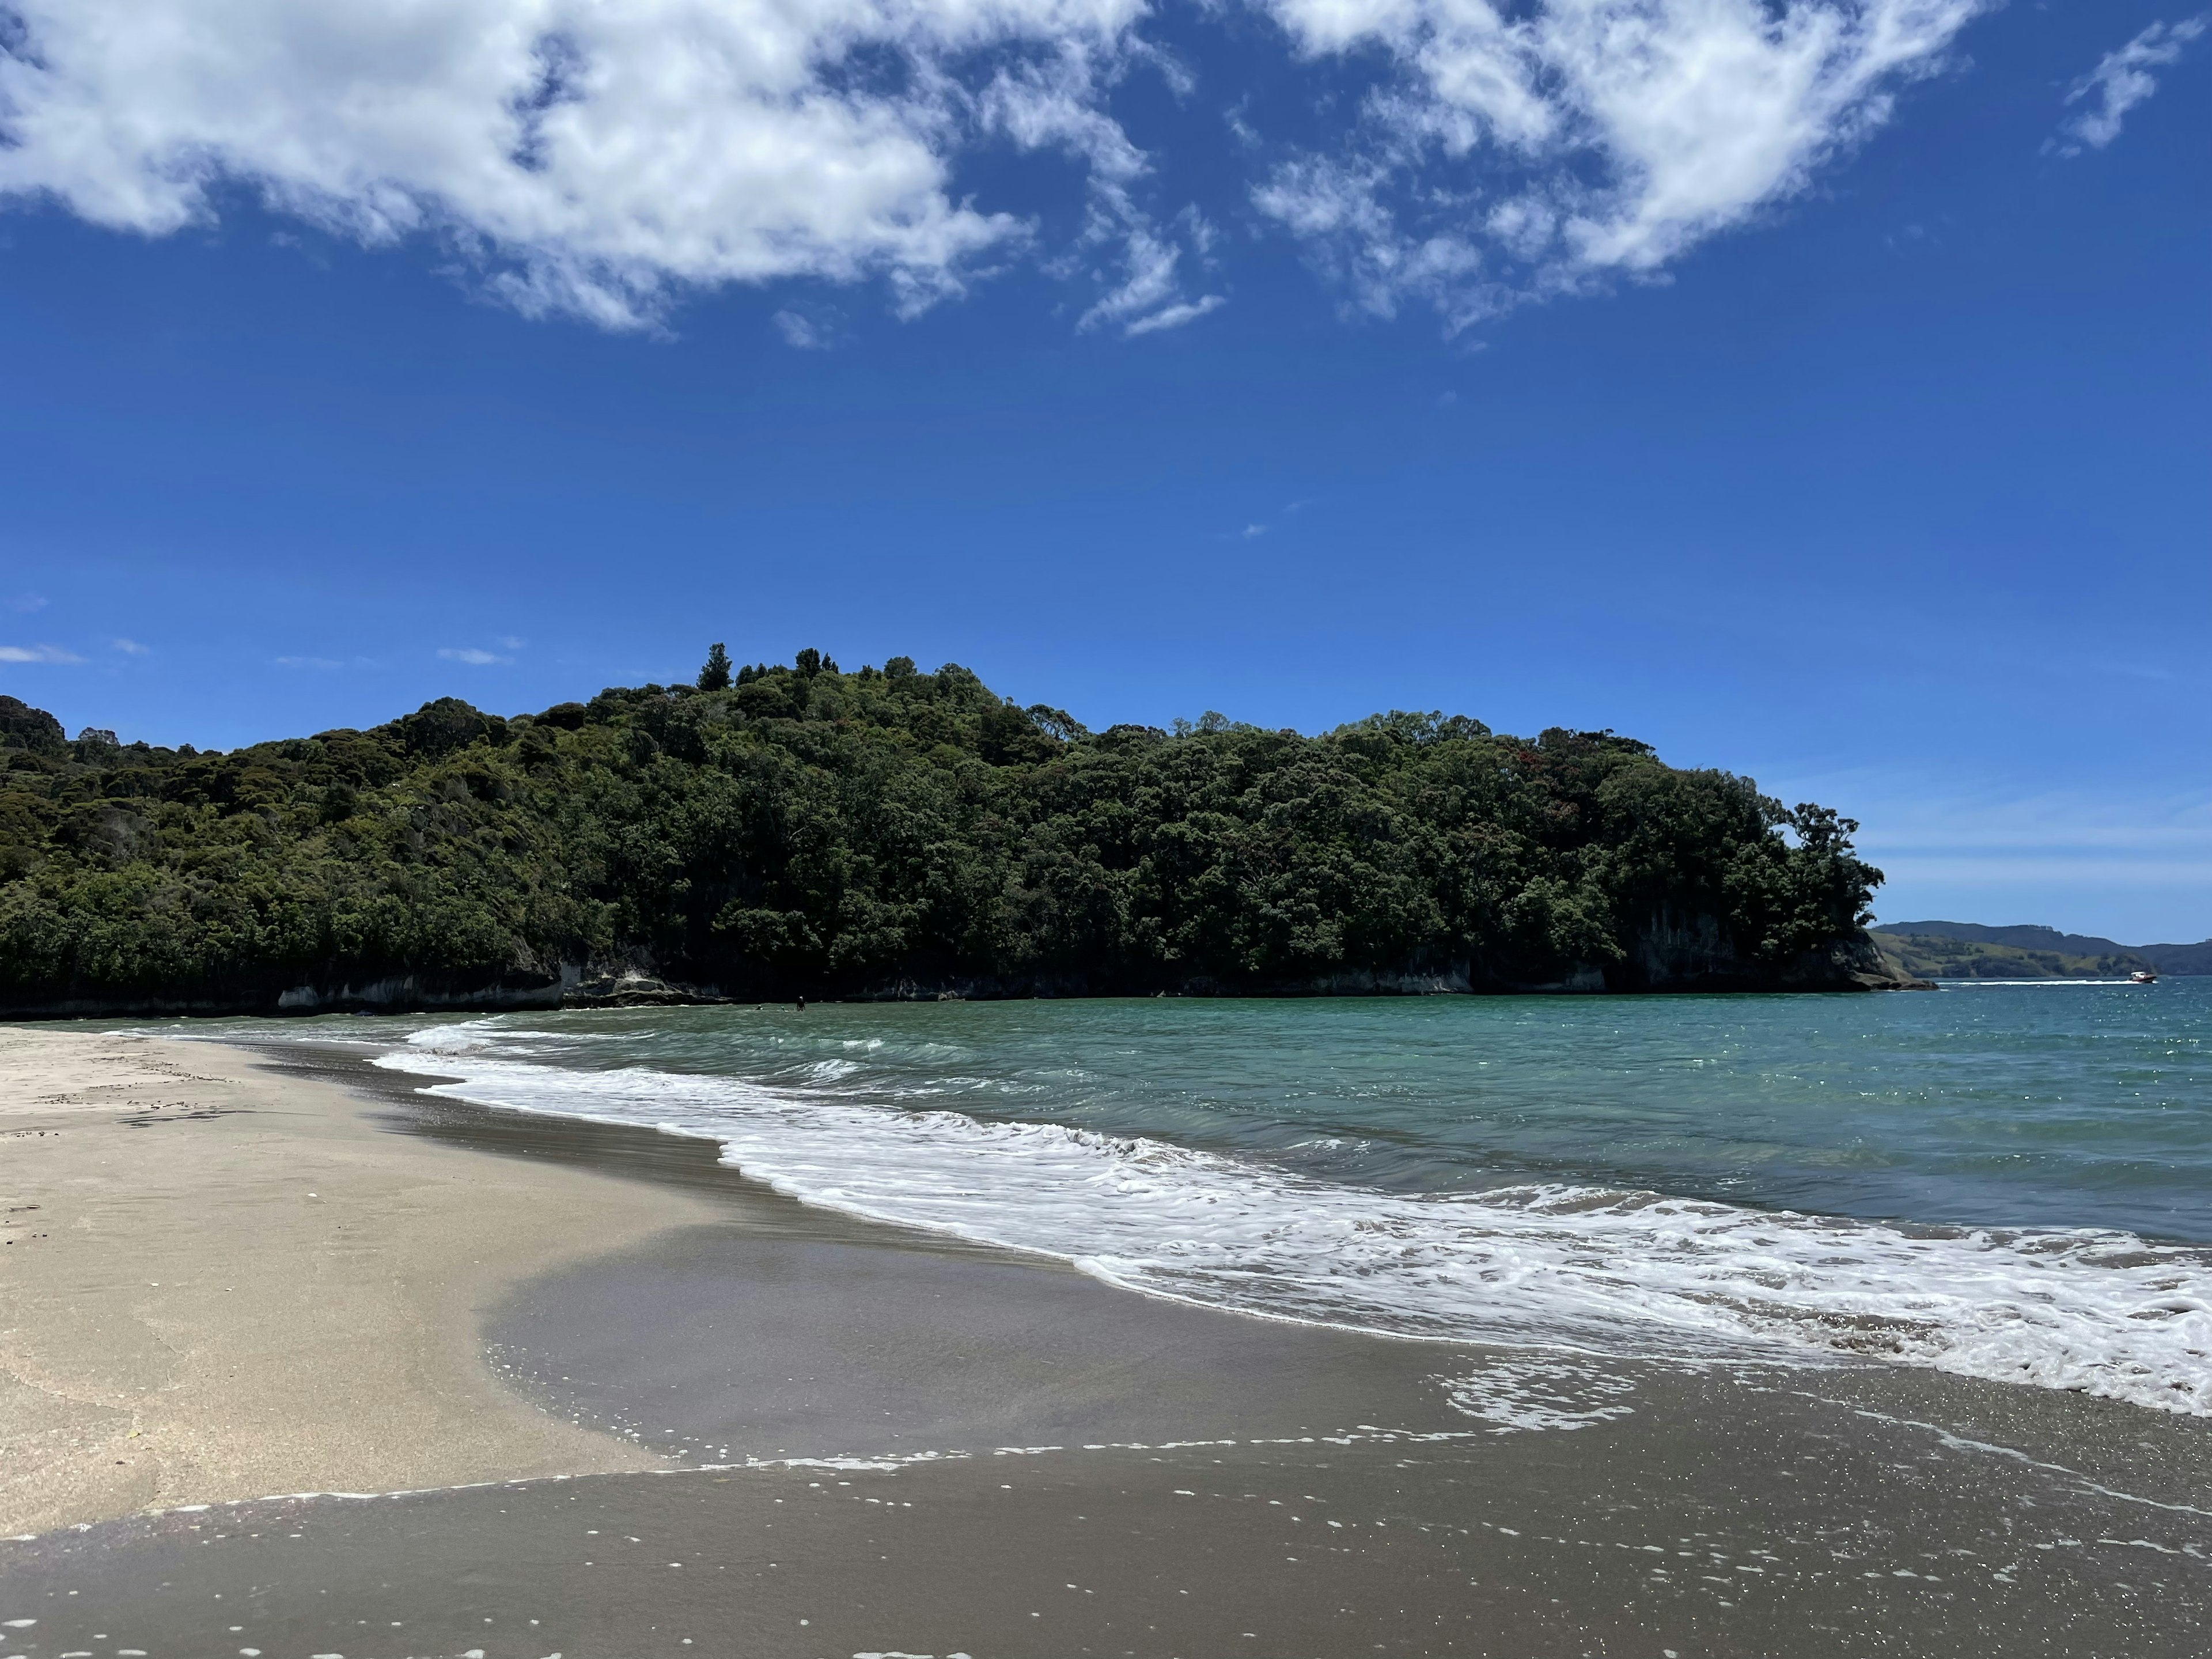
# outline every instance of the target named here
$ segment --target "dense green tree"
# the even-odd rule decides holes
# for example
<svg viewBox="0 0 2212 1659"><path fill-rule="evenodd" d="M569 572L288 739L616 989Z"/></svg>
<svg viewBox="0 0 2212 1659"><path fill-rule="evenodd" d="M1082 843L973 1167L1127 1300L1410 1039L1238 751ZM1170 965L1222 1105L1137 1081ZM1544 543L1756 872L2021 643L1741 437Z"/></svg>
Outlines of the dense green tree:
<svg viewBox="0 0 2212 1659"><path fill-rule="evenodd" d="M926 674L904 657L848 675L812 651L793 666L751 665L724 686L635 686L506 719L443 698L387 725L205 754L63 738L50 715L0 699L0 1009L148 1006L267 1006L301 985L329 994L404 979L423 994L477 996L630 966L716 994L1001 994L1565 986L1746 988L1849 983L1876 872L1851 854L1851 822L1811 804L1790 811L1729 773L1667 768L1644 744L1604 732L1505 737L1468 718L1392 711L1312 738L1208 717L1181 735L1128 725L1093 734L1060 709L1018 707L955 664Z"/></svg>
<svg viewBox="0 0 2212 1659"><path fill-rule="evenodd" d="M65 747L64 730L58 720L48 712L32 708L13 696L0 696L0 744L42 754L60 754Z"/></svg>
<svg viewBox="0 0 2212 1659"><path fill-rule="evenodd" d="M715 692L727 690L732 683L732 664L725 646L721 641L710 645L708 654L696 683L699 691Z"/></svg>

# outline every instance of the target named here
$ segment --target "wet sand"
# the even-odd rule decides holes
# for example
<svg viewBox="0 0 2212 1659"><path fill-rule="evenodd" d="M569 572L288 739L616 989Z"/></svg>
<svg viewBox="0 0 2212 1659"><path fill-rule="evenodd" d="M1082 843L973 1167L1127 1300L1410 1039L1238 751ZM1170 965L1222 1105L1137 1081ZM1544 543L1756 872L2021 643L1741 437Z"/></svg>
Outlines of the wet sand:
<svg viewBox="0 0 2212 1659"><path fill-rule="evenodd" d="M376 1073L389 1139L502 1166L606 1179L701 1206L675 1226L515 1282L482 1306L482 1335L499 1374L550 1422L690 1468L362 1500L273 1501L118 1521L0 1546L0 1657L142 1650L148 1655L510 1656L1254 1654L2177 1656L2203 1652L2212 1594L2212 1425L2090 1399L1882 1368L1690 1370L1398 1342L1224 1316L1127 1295L1055 1264L854 1222L781 1200L719 1166L704 1143L423 1101Z"/></svg>
<svg viewBox="0 0 2212 1659"><path fill-rule="evenodd" d="M1944 1450L1918 1431L1868 1431L1845 1410L1778 1402L1779 1409L1579 1435L1444 1443L1394 1440L988 1455L878 1472L808 1468L615 1477L367 1502L267 1504L123 1524L20 1547L4 1577L7 1617L39 1620L15 1634L27 1654L142 1648L148 1653L524 1656L1182 1654L2175 1655L2202 1653L2203 1559L2161 1553L2205 1541L2203 1530L2007 1474L1982 1455Z"/></svg>

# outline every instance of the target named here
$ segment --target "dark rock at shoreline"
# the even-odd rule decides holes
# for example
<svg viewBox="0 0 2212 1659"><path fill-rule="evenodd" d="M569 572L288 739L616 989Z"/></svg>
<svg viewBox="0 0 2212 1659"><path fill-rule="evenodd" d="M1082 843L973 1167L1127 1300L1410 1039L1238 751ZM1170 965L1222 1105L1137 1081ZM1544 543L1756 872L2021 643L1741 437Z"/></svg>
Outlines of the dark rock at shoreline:
<svg viewBox="0 0 2212 1659"><path fill-rule="evenodd" d="M890 1001L1043 1000L1161 994L1212 998L1551 994L1555 995L1853 992L1936 988L1901 970L1863 933L1763 972L1716 944L1717 930L1693 926L1655 927L1642 935L1636 961L1607 970L1586 963L1553 981L1531 981L1486 973L1472 960L1390 974L1362 969L1302 981L1233 982L1199 975L1170 983L1135 984L1067 975L1017 979L953 975L905 975L825 994L809 982L761 980L735 989L667 978L635 963L563 964L551 971L516 972L483 981L411 972L356 981L341 976L286 986L266 983L179 994L0 1000L0 1018L33 1019L134 1016L220 1016L446 1012L489 1012L535 1009L672 1006L813 1000Z"/></svg>

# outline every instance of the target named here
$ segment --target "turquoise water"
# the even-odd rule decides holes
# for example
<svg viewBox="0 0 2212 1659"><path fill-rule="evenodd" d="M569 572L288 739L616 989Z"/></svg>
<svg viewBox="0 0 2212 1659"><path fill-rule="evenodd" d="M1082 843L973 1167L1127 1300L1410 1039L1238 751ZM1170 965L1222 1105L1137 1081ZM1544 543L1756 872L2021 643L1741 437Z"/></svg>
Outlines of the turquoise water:
<svg viewBox="0 0 2212 1659"><path fill-rule="evenodd" d="M2152 1237L2212 1243L2212 977L2155 985L1984 985L1874 996L1074 1001L626 1011L504 1019L546 1034L528 1045L542 1062L592 1071L630 1066L726 1075L788 1091L902 1109L929 1105L990 1119L1047 1121L1260 1157L1332 1178L1404 1191L1472 1190L1526 1181L1587 1182L1837 1215L1973 1225L2118 1228Z"/></svg>
<svg viewBox="0 0 2212 1659"><path fill-rule="evenodd" d="M1231 1310L1391 1334L1687 1359L1889 1360L2212 1414L2212 979L2156 984L1986 984L1869 996L1086 1001L727 1007L209 1024L201 1031L366 1042L391 1066L450 1079L438 1091L495 1107L635 1124L719 1141L726 1162L811 1204L1060 1256L1120 1286Z"/></svg>

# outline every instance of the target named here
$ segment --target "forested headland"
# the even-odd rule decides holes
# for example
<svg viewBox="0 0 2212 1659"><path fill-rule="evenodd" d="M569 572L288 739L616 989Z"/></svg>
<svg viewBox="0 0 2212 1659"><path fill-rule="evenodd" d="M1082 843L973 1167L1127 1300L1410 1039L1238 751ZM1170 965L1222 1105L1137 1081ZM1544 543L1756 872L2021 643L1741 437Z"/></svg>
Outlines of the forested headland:
<svg viewBox="0 0 2212 1659"><path fill-rule="evenodd" d="M1785 808L1735 775L1665 766L1646 744L1603 731L1507 737L1469 718L1391 712L1314 738L1224 720L1091 732L1058 709L1014 705L957 665L923 673L907 658L847 673L817 653L732 673L719 646L696 685L630 687L508 718L446 697L375 729L332 731L219 753L127 744L0 696L0 1012L228 1012L726 999L1556 990L1856 989L1899 983L1863 931L1879 873L1853 855L1850 821L1816 805Z"/></svg>

